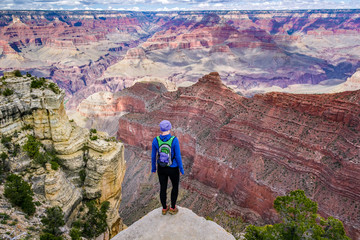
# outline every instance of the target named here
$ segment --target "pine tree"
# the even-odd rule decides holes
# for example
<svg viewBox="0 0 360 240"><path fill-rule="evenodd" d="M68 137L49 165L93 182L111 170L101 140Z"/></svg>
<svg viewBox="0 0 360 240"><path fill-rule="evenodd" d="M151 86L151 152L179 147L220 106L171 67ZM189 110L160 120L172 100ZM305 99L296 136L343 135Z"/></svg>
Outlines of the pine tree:
<svg viewBox="0 0 360 240"><path fill-rule="evenodd" d="M44 234L41 235L44 240L47 239L63 239L60 237L62 233L60 229L60 227L64 226L65 225L63 212L61 208L57 206L49 208L46 209L46 216L43 217L41 221L42 222L44 226L43 230Z"/></svg>
<svg viewBox="0 0 360 240"><path fill-rule="evenodd" d="M289 193L289 195L277 197L274 203L274 207L282 219L282 222L277 224L257 227L252 225L248 226L246 231L245 238L248 240L290 240L311 239L315 239L350 240L346 235L342 222L332 217L330 217L326 220L318 215L317 212L318 208L317 203L307 198L303 190L296 190Z"/></svg>
<svg viewBox="0 0 360 240"><path fill-rule="evenodd" d="M7 177L5 185L4 196L9 199L12 204L12 205L19 206L22 210L24 212L29 215L33 215L34 214L36 210L35 205L33 201L33 193L29 184L23 180L20 176L13 174L11 174Z"/></svg>

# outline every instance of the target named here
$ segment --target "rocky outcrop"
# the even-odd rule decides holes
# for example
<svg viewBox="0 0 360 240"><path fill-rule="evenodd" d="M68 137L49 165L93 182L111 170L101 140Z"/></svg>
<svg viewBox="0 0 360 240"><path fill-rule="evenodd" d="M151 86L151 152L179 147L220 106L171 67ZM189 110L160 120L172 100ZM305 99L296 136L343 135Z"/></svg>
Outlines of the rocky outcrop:
<svg viewBox="0 0 360 240"><path fill-rule="evenodd" d="M168 214L164 216L161 215L161 208L157 208L149 213L125 230L121 232L112 239L117 240L124 240L131 239L136 240L155 239L164 240L171 239L178 240L187 239L191 240L206 239L216 240L220 239L227 240L236 240L233 236L227 232L214 222L198 216L188 209L179 207L179 213L173 216Z"/></svg>
<svg viewBox="0 0 360 240"><path fill-rule="evenodd" d="M47 172L44 177L45 177L44 183L45 197L50 203L50 205L55 206L60 206L64 213L65 218L68 219L70 215L79 204L82 200L82 196L81 192L79 188L75 188L73 184L66 177L64 171L56 171L51 169L51 165L47 164L46 168Z"/></svg>
<svg viewBox="0 0 360 240"><path fill-rule="evenodd" d="M140 176L140 180L125 179L126 185L136 188L141 196L157 196L157 190L143 186L151 177L149 171L150 164L149 160L152 139L158 131L158 123L164 119L171 120L173 127L173 133L179 138L186 173L182 178L182 186L185 192L179 204L190 208L200 215L207 216L222 209L230 214L243 217L247 222L272 223L278 219L273 207L273 202L276 197L295 189L303 189L310 198L319 203L319 212L325 216L334 216L343 221L348 233L355 239L359 238L360 228L359 216L356 211L360 203L359 188L359 140L360 120L359 91L317 95L270 93L247 98L242 97L221 83L219 74L212 73L203 77L195 84L189 87L181 88L174 92L168 92L157 95L144 113L133 113L122 116L119 122L118 138L132 147L127 154L128 158L128 171ZM121 209L139 207L143 203L134 196L126 196ZM130 191L125 187L124 192Z"/></svg>
<svg viewBox="0 0 360 240"><path fill-rule="evenodd" d="M122 223L119 217L118 210L121 199L121 186L125 172L124 148L123 144L109 138L108 134L102 132L90 133L89 130L78 127L75 123L69 120L64 109L64 91L50 86L48 79L42 88L31 88L29 83L33 80L29 77L10 77L2 81L2 92L6 88L14 90L12 95L6 97L1 95L0 116L0 133L5 136L13 136L12 141L16 144L23 145L26 141L26 135L32 135L39 139L44 147L40 151L55 152L60 161L61 169L53 170L49 163L45 168L34 163L22 150L17 157L9 157L10 171L20 173L26 170L25 177L32 183L34 192L40 196L51 206L59 206L63 209L66 221L71 222L74 218L83 202L92 199L97 199L99 204L109 200L110 206L108 218L109 233L111 237L122 229ZM0 151L8 151L5 147L1 146Z"/></svg>

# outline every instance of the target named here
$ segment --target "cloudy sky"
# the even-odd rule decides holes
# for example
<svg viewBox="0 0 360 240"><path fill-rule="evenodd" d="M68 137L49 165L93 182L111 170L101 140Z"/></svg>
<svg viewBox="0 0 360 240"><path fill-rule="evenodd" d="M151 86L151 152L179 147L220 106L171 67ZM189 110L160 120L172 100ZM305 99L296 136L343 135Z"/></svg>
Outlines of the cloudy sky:
<svg viewBox="0 0 360 240"><path fill-rule="evenodd" d="M229 9L234 10L269 10L300 9L351 9L360 8L360 0L182 0L178 1L170 0L58 0L0 0L0 9L14 9L55 10L132 10L136 11L171 10L227 10Z"/></svg>

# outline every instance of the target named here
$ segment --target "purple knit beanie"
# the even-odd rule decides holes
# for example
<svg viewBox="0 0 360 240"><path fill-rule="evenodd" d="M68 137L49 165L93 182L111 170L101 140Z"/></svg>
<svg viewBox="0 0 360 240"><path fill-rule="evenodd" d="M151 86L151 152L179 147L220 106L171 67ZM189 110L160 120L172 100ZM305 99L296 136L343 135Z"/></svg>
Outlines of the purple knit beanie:
<svg viewBox="0 0 360 240"><path fill-rule="evenodd" d="M166 120L164 120L160 122L159 127L160 125L160 130L163 132L170 130L172 127L170 121Z"/></svg>

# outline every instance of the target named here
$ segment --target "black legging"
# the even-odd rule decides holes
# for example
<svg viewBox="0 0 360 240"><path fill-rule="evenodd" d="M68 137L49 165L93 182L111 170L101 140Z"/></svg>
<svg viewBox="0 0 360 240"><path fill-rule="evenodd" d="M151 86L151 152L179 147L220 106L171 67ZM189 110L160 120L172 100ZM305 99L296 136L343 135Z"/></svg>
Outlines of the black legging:
<svg viewBox="0 0 360 240"><path fill-rule="evenodd" d="M163 207L165 210L167 207L166 200L167 194L166 195L167 188L168 178L169 176L172 183L171 200L171 206L174 210L175 207L178 195L179 183L179 168L177 167L174 168L170 167L162 167L158 166L158 174L160 185L160 200Z"/></svg>

